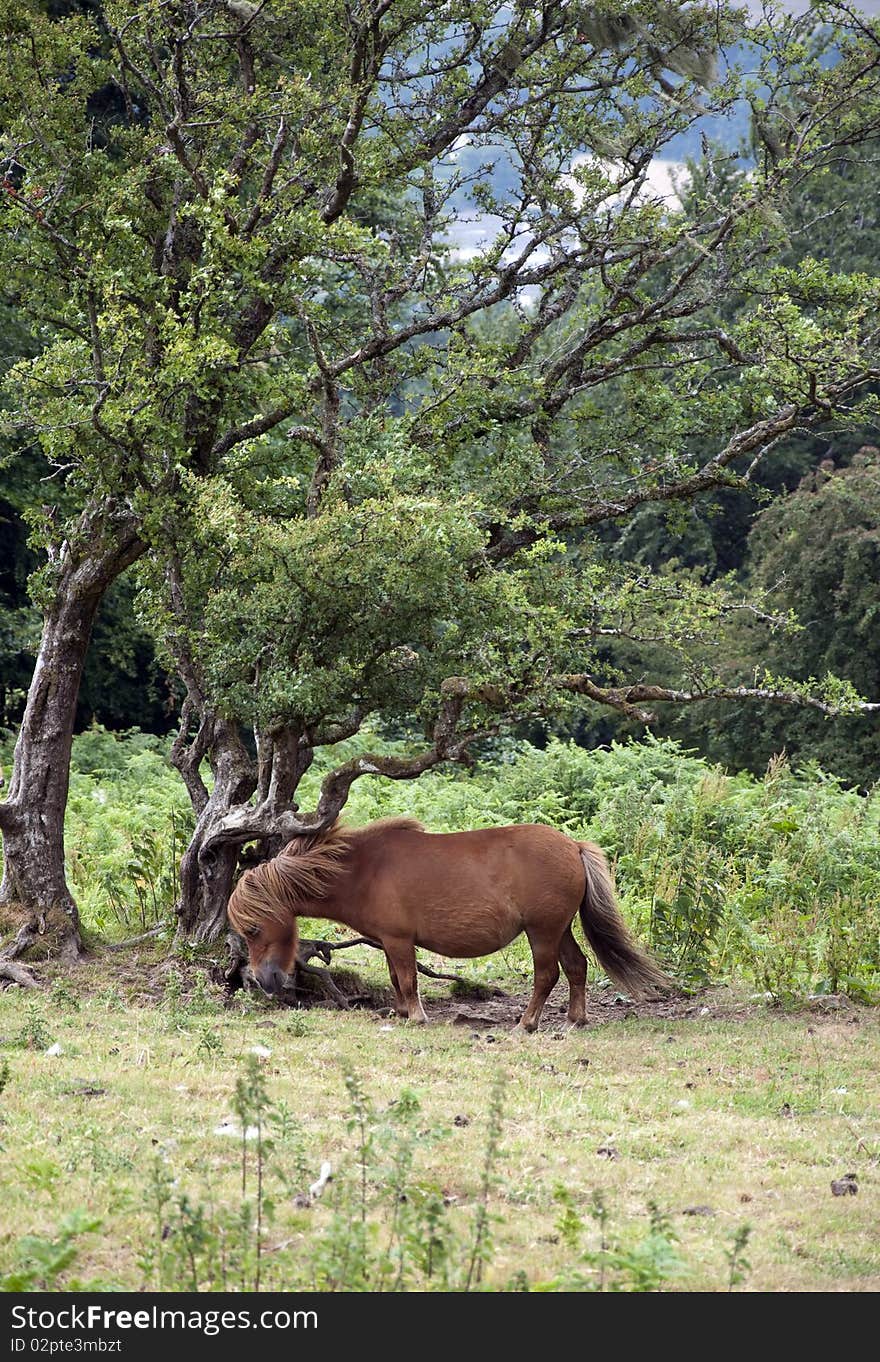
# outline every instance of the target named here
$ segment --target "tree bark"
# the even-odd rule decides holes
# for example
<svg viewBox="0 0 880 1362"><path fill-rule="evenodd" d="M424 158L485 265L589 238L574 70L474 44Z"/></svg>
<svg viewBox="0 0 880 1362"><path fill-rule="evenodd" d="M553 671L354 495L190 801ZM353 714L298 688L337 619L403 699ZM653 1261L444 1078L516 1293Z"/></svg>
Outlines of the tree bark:
<svg viewBox="0 0 880 1362"><path fill-rule="evenodd" d="M235 724L215 718L209 740L209 758L214 776L214 785L197 814L196 828L181 862L180 877L181 891L178 912L180 934L190 940L207 941L216 939L226 928L226 906L233 888L240 848L239 842L216 843L213 837L215 826L229 808L245 803L253 794L257 784L256 762L245 747ZM182 751L171 756L179 770L187 761L187 753Z"/></svg>
<svg viewBox="0 0 880 1362"><path fill-rule="evenodd" d="M69 784L70 758L80 684L95 615L105 590L144 550L131 525L114 526L113 542L101 547L99 529L86 516L80 526L83 541L92 550L78 557L68 544L62 549L53 602L46 612L39 652L16 745L8 800L0 806L0 829L3 835L4 872L0 892L0 931L3 935L0 957L14 959L39 943L40 954L75 960L82 948L78 911L66 880L64 857L64 820Z"/></svg>

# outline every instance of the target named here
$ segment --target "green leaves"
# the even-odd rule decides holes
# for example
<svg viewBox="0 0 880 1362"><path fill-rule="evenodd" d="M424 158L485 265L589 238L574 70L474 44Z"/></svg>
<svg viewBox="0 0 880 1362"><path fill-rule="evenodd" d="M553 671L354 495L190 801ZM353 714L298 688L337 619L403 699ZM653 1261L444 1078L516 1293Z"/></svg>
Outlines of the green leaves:
<svg viewBox="0 0 880 1362"><path fill-rule="evenodd" d="M77 1239L100 1228L101 1220L82 1210L77 1210L62 1219L51 1237L29 1235L19 1239L15 1247L15 1253L19 1265L0 1278L0 1291L13 1292L48 1291L59 1288L59 1277L75 1262L79 1249ZM76 1284L65 1281L68 1289Z"/></svg>
<svg viewBox="0 0 880 1362"><path fill-rule="evenodd" d="M465 635L468 614L473 619L485 601L479 587L462 579L462 563L478 552L480 534L467 503L447 507L434 499L397 496L328 508L320 518L278 524L247 517L246 550L233 556L206 598L201 653L219 704L270 728L288 722L299 728L348 712L353 705L368 710L416 705L429 678L442 679ZM228 542L242 541L240 529Z"/></svg>

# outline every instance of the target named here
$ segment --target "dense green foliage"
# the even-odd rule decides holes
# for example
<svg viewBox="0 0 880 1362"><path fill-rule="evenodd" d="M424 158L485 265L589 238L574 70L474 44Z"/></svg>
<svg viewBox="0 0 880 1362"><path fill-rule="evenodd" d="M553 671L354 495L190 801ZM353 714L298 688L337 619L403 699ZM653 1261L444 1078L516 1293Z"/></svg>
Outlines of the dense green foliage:
<svg viewBox="0 0 880 1362"><path fill-rule="evenodd" d="M231 5L222 0L57 12L37 3L0 6L11 61L0 85L5 163L2 257L6 289L27 336L5 386L16 447L38 447L52 474L51 498L29 505L33 541L47 557L31 581L34 600L48 612L78 566L94 568L103 589L139 558L140 611L188 692L185 733L197 745L233 745L225 720L258 727L260 767L216 800L216 836L231 805L248 805L261 831L285 812L314 748L371 720L434 737L434 760L464 752L472 732L554 716L572 693L642 716L596 687L646 675L639 653L609 656L609 638L647 631L657 649L652 680L706 689L719 680L710 644L739 606L722 576L682 572L667 553L662 583L623 555L610 565L600 531L651 504L681 503L748 477L793 430L872 418L877 280L842 261L787 253L789 222L816 182L828 186L829 214L863 193L833 169L875 142L880 124L871 38L843 6L771 23L735 7L640 0L610 20L602 7L396 3ZM706 144L687 193L669 203L650 191L650 166L708 126L740 129L748 107L755 130L748 163ZM487 224L476 251L454 250L453 219L465 213ZM455 716L439 699L449 678L462 682ZM120 637L118 655L131 660L134 641Z"/></svg>
<svg viewBox="0 0 880 1362"><path fill-rule="evenodd" d="M872 613L880 574L876 546L880 524L875 453L876 425L844 415L821 435L801 431L784 440L747 482L704 495L685 508L644 507L626 526L607 532L610 553L650 571L684 568L698 581L736 580L753 601L762 603L770 619L743 613L728 632L713 639L713 667L730 682L746 680L763 668L804 680L831 672L852 682L864 696L880 694ZM665 712L657 728L729 766L760 772L774 752L784 749L799 763L812 759L849 782L868 787L880 777L880 734L876 725L843 719L830 727L816 714L744 711L713 704L697 711ZM787 267L830 268L838 272L873 274L880 246L878 159L874 149L867 156L845 156L777 204L781 232L776 246ZM714 167L691 159L681 190L684 199L724 187L729 194L741 183L747 162L719 151ZM575 731L588 746L632 728L618 719L584 717ZM633 650L609 643L609 658L625 673L634 667ZM748 302L726 299L718 317L725 325L737 322ZM655 651L642 648L637 655L655 670L664 668ZM823 488L831 473L841 479L834 488Z"/></svg>
<svg viewBox="0 0 880 1362"><path fill-rule="evenodd" d="M38 637L38 613L28 602L25 579L39 562L39 550L56 538L64 519L78 503L76 460L86 457L84 445L72 463L52 468L52 441L58 437L46 432L45 446L49 461L34 449L22 449L6 435L7 466L0 467L0 669L2 673L2 716L10 723L21 709ZM689 511L676 510L672 518L661 508L643 507L627 527L606 531L618 559L649 567L673 563L695 570L703 580L714 580L728 572L747 569L746 550L748 529L763 489L788 490L830 447L809 434L787 439L771 461L756 470L750 485L732 487L697 499ZM858 274L867 280L876 256L877 223L876 167L869 147L865 155L842 153L807 177L794 174L784 194L780 184L771 212L764 211L765 254L771 247L784 267L796 272L806 260L829 266L837 275ZM122 234L115 251L144 250L136 245L127 219L118 216L131 196L134 160L152 143L144 110L156 102L156 92L138 91L141 102L128 108L123 90L114 77L99 84L109 70L102 64L109 52L93 48L79 80L66 90L54 113L59 144L47 162L56 167L64 145L83 134L88 138L91 178L100 177L102 192L113 190L104 207L103 226L93 224L88 231ZM132 588L127 585L113 587L99 614L91 658L87 666L79 714L80 726L96 719L112 727L124 728L132 724L156 732L171 723L175 696L168 694L153 661L152 642L146 630L132 619ZM729 105L735 84L729 79L722 97L708 98L699 125L680 117L664 127L636 125L642 137L653 136L659 148L665 135L671 135L670 147L684 143L692 152L698 142L697 127L721 139L708 156L691 159L679 186L684 211L698 217L707 203L733 204L746 187L749 161L760 160L767 133L767 118L753 120L751 136L734 152L743 130L745 105ZM515 139L502 156L487 160L487 149L476 140L456 149L455 170L448 164L442 173L450 181L443 193L456 212L467 214L479 209L502 208L522 189ZM386 495L389 520L397 516L389 476L399 476L403 445L395 453L388 442L393 426L372 416L364 423L363 392L350 393L357 424L364 427L346 451L346 498ZM613 412L615 436L620 444L621 402L632 426L628 438L639 432L647 439L646 414L653 426L664 407L659 390L644 372L637 380L611 378L609 389L614 397L598 399L594 410L578 403L576 415L578 438L592 428L589 445L601 443L604 413ZM441 405L464 402L462 396L451 396L463 374L478 379L489 372L494 356L514 344L520 332L510 306L503 302L489 311L490 322L477 320L468 331L468 359L445 357L452 376ZM375 234L383 241L393 231L416 242L419 226L412 203L386 183L366 193L356 215L361 249L376 252ZM51 328L46 317L39 327L28 326L27 288L0 300L3 311L2 361L4 368L21 356L30 358L51 340ZM383 381L389 400L389 416L402 417L400 382L404 381L409 402L431 390L443 368L436 338ZM23 207L39 228L46 210L47 186L33 184L33 170L14 161L8 167L9 225L13 223L15 209ZM64 30L75 50L82 39L82 17L99 8L93 4L39 5L34 8L34 33L54 51L65 39L51 26L41 26L36 16L43 9L53 21L63 16L70 26ZM268 694L258 707L276 711L291 687L291 678L275 675L297 632L295 611L292 619L284 619L277 643L278 664L261 668ZM258 485L246 499L248 510L268 511L284 519L299 509L294 485L264 483L258 463ZM335 327L334 340L338 344L340 322L350 329L357 326L358 310L349 279L344 290L336 289L336 296L320 297L321 308L311 319L319 327L326 318ZM238 710L248 711L252 702L241 703L241 677L247 673L246 659L212 658L214 687ZM746 330L755 309L755 278L722 299L717 320ZM685 723L681 731L702 743L728 739L724 754L740 762L749 760L745 738L732 746L723 721L713 718L709 725ZM514 441L516 447L505 446L503 480L546 476ZM872 770L870 754L856 753L842 766L830 744L820 751L823 763L855 780ZM255 611L246 637L237 638L239 653L273 631L280 620L277 611ZM671 65L679 75L705 78L711 66L705 51L681 51ZM307 647L307 658L314 657L316 672L313 683L298 675L293 681L293 691L322 689L328 670L322 656L327 640L318 640L317 656ZM821 675L799 647L800 634L787 642L788 670L795 676ZM231 580L210 605L209 616L222 619L229 595L235 596L242 589L234 559L228 574ZM375 458L375 439L380 432L385 443L383 453L395 472L377 481L375 468L370 470L363 487L365 469L361 464ZM848 656L852 643L848 619L838 620L837 671L849 677ZM857 433L847 429L845 419L831 434L834 456L847 462ZM278 595L301 589L281 565L270 569L267 585ZM816 724L795 724L790 746L808 756ZM613 732L615 720L582 719L577 730L587 739ZM264 452L287 476L302 477L298 458L286 459L278 446ZM443 285L453 293L463 277L462 266L447 259L441 270ZM339 657L339 641L332 641L340 669L333 682L342 687L358 673L351 660ZM484 494L497 480L483 450L477 485ZM599 193L593 182L595 167L585 162L578 173L579 192ZM589 131L600 139L622 134L610 112L603 126L591 125ZM333 258L332 242L324 241L321 249L328 252L332 282L338 287L345 262ZM279 553L283 541L277 529L262 538L261 550L271 555ZM458 432L455 437L457 479L461 479L469 460ZM62 350L73 361L70 323L60 317ZM596 37L603 23L594 12L579 38ZM230 74L222 64L212 67L212 78L219 83L213 97L221 99L220 85ZM419 677L408 672L402 704L417 691ZM228 470L239 493L246 464L236 463ZM610 656L600 653L597 661L611 673L618 658L613 649ZM159 184L146 185L151 212L155 211ZM554 436L561 454L572 435L563 429ZM651 18L662 37L666 20L659 10ZM109 410L104 410L90 441L108 424ZM459 514L474 516L479 508L474 502L467 507L458 506ZM442 426L432 430L433 439L446 439L446 416ZM203 269L198 287L202 292L213 285ZM151 410L149 406L137 419L146 432ZM33 529L34 547L28 550L25 541L28 522ZM803 294L797 301L810 312L816 303ZM758 653L742 671L746 674L763 660ZM284 321L284 334L296 329L292 315ZM466 430L472 418L461 414L456 425ZM322 611L316 609L312 632L320 628ZM556 211L572 211L563 195ZM310 258L318 284L320 272L316 256ZM398 444L408 428L407 419L399 425ZM107 297L115 297L120 285L117 277ZM615 41L622 43L628 28L623 24ZM624 673L629 658L624 650L619 659ZM747 463L734 462L733 471L741 474ZM12 28L18 40L22 31L18 18ZM223 364L215 363L212 373L215 383ZM754 222L739 235L760 231ZM584 544L583 556L588 561L594 550ZM233 511L240 516L246 508L233 502ZM397 621L397 634L405 635L404 621ZM115 12L109 5L106 16L112 26ZM770 98L779 100L778 114L784 110L778 91ZM139 407L131 390L125 400ZM362 503L367 515L373 503L368 499ZM365 601L369 600L370 582L365 580ZM136 374L126 376L130 385L139 381ZM306 53L300 60L308 67L312 58ZM84 132L82 113L88 115L88 130ZM380 176L379 166L372 164L371 175ZM208 155L207 146L199 144L200 156ZM655 220L639 209L646 224ZM577 136L586 137L585 127L576 128ZM309 670L300 657L298 672ZM147 432L152 439L156 433L154 422ZM382 538L382 526L378 524L375 540ZM304 546L290 545L294 556ZM363 562L363 576L368 580L367 561ZM368 262L367 255L358 268L363 272ZM325 61L321 78L330 75ZM436 265L443 252L437 243ZM127 316L126 327L133 326L133 316ZM216 494L216 487L210 488L208 500ZM177 263L188 271L185 258ZM430 515L430 499L423 504ZM327 531L334 532L331 516ZM425 471L416 467L417 479ZM105 40L107 29L98 27ZM766 289L766 278L757 290ZM385 636L392 630L386 621ZM397 591L408 588L398 582ZM295 345L292 354L301 357Z"/></svg>
<svg viewBox="0 0 880 1362"><path fill-rule="evenodd" d="M830 459L806 477L789 497L766 508L757 519L748 542L751 580L767 589L778 608L794 611L800 626L795 632L774 631L758 618L741 621L730 642L724 668L733 676L742 670L743 662L761 657L771 669L806 677L832 673L850 678L862 693L880 694L880 470L876 447L866 447L838 470ZM689 716L675 726L713 758L731 765L760 769L775 751L785 750L801 761L807 755L854 785L871 786L880 777L880 725L843 719L831 726L816 714L796 713L784 718L778 713L720 715L715 707L709 715Z"/></svg>

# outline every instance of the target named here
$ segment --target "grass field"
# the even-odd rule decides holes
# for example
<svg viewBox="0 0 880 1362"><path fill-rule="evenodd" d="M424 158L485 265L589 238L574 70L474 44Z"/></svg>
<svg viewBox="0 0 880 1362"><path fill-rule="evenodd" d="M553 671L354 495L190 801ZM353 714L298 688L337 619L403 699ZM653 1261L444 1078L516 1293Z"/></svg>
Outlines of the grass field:
<svg viewBox="0 0 880 1362"><path fill-rule="evenodd" d="M104 1288L155 1289L163 1229L151 1207L151 1181L158 1158L174 1197L214 1215L240 1204L241 1140L217 1132L234 1113L234 1088L251 1047L263 1047L259 1073L276 1108L274 1149L265 1162L275 1213L262 1229L263 1284L309 1288L352 1206L359 1205L358 1124L343 1076L354 1073L378 1116L410 1089L418 1098L408 1196L442 1196L444 1214L465 1245L480 1212L490 1090L500 1074L506 1078L501 1146L487 1185L492 1247L485 1252L484 1286L564 1284L574 1263L587 1290L605 1281L601 1239L625 1256L647 1240L652 1202L684 1267L666 1282L667 1289L728 1290L732 1238L743 1225L752 1227L739 1289L765 1291L874 1290L880 1287L880 1243L877 1233L880 1180L880 1035L876 1013L834 998L798 1013L785 1013L718 989L693 999L674 1016L642 1015L596 996L593 1013L610 1019L580 1031L565 1031L560 1010L551 1006L537 1035L529 1037L483 1021L480 1001L457 1003L461 1020L416 1028L370 1011L286 1010L239 995L230 1005L191 967L142 950L97 958L37 991L0 993L0 1064L10 1071L0 1102L0 1277L28 1261L27 1235L50 1240L65 1216L79 1208L101 1223L77 1238L77 1258L45 1280L57 1290L77 1283ZM377 1243L386 1232L381 1187L394 1149L386 1124L377 1136L363 1186ZM294 1202L327 1160L335 1175L321 1200L305 1209ZM855 1172L859 1194L833 1196L830 1183ZM588 1209L598 1192L607 1210L604 1230ZM448 996L448 984L425 989L426 1002Z"/></svg>

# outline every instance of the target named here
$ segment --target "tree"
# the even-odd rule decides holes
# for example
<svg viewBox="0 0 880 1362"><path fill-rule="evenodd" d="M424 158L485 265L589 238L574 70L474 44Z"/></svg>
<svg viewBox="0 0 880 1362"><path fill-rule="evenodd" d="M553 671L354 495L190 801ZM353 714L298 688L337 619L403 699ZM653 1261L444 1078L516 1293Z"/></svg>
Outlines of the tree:
<svg viewBox="0 0 880 1362"><path fill-rule="evenodd" d="M783 441L746 484L714 490L694 500L687 508L651 504L620 526L609 526L606 532L616 554L655 569L673 558L687 566L698 566L709 579L744 568L751 522L768 499L791 491L825 458L832 457L838 465L846 464L862 445L873 438L870 428L852 420L837 422L834 429L794 433ZM880 246L880 143L869 141L854 151L843 151L820 174L806 178L775 204L784 229L777 242L780 262L794 269L811 259L838 273L873 275ZM762 146L760 131L754 125L746 146L728 144L716 143L709 156L687 162L680 173L679 192L684 202L708 192L723 197L736 195ZM737 322L746 297L732 293L719 297L715 324L729 328Z"/></svg>
<svg viewBox="0 0 880 1362"><path fill-rule="evenodd" d="M844 416L820 430L793 433L747 484L705 494L686 507L648 506L621 527L606 531L616 557L639 563L643 571L665 571L672 560L710 582L733 572L746 594L765 597L768 612L743 613L715 667L733 684L763 669L803 678L833 673L851 681L862 694L877 694L877 677L864 618L842 576L844 558L851 562L854 539L864 536L876 510L875 479L860 447L873 442L875 431L871 415L864 425ZM878 778L877 728L854 717L831 724L816 712L786 713L769 708L762 714L734 712L730 706L708 705L701 710L665 714L662 728L719 761L758 770L781 748L800 761L811 759L857 785L870 785ZM854 153L849 152L778 205L785 227L780 259L792 268L813 260L842 274L871 273L879 245L880 143L868 143ZM745 173L741 162L719 149L720 168L692 163L683 195L704 192L707 176L726 177L725 191L734 193ZM626 723L584 717L578 731L579 741L606 741ZM849 496L808 496L827 480L829 466L845 476ZM841 512L849 504L855 517L850 538L831 513L832 504ZM614 661L623 673L649 663L615 649ZM765 530L771 525L789 527L776 553ZM869 594L871 562L862 562ZM730 326L737 317L728 315L717 322ZM801 621L804 627L784 627L789 619ZM657 674L659 659L653 658L648 669Z"/></svg>
<svg viewBox="0 0 880 1362"><path fill-rule="evenodd" d="M865 446L841 469L828 459L804 478L793 495L763 510L749 536L749 574L775 604L777 617L791 611L800 624L794 632L769 628L768 620L752 617L732 638L735 647L720 665L731 675L740 675L758 660L772 671L805 678L833 674L846 679L863 694L880 692L880 659L877 582L880 577L880 455L875 447ZM746 731L738 714L702 733L696 724L691 730L717 759L758 770L782 748L795 760L811 759L855 785L872 786L880 777L880 730L850 718L830 725L817 714L804 711L781 726L777 714L763 713Z"/></svg>
<svg viewBox="0 0 880 1362"><path fill-rule="evenodd" d="M132 580L122 577L107 591L97 612L79 694L76 722L78 729L94 723L116 730L137 727L156 734L167 733L177 715L169 682L157 664L151 635L134 617ZM0 722L6 729L17 725L21 718L39 645L42 620L28 593L28 578L42 562L35 546L28 543L28 522L42 513L51 472L42 458L20 451L5 468L0 454Z"/></svg>
<svg viewBox="0 0 880 1362"><path fill-rule="evenodd" d="M733 8L642 3L614 11L556 0L507 7L401 0L325 4L150 0L136 10L107 2L100 17L46 18L37 6L1 5L11 57L0 86L7 172L3 244L5 286L40 336L39 355L14 367L11 388L20 424L58 469L60 493L40 529L49 557L34 587L45 627L1 822L5 840L4 900L25 906L22 942L52 913L76 945L76 911L64 882L61 830L75 698L94 612L109 584L137 561L144 607L187 689L175 755L200 819L184 868L182 924L199 935L218 931L241 844L332 820L361 773L413 776L442 760L465 760L475 736L576 694L634 715L644 701L700 699L710 689L598 682L589 670L632 582L617 582L592 552L565 553L565 536L626 517L648 502L684 501L756 468L781 437L851 411L878 370L870 314L877 282L772 264L780 233L773 203L878 131L878 41L842 7L820 7L838 28L815 39L815 17L757 24L750 30L757 80L728 66L716 77L714 55L743 36L744 16ZM769 151L729 203L708 193L672 213L646 187L653 157L709 112L724 116L745 96L759 114ZM296 817L295 790L316 749L378 716L428 731L427 744L407 759L366 754L332 772L313 815ZM483 215L488 242L473 255L449 248L454 219L466 203ZM736 328L704 323L726 291L751 300ZM650 588L638 599L671 619L675 612ZM733 688L734 700L766 699L767 687ZM214 769L210 791L199 773L205 757ZM243 720L255 726L254 751L243 740ZM782 698L831 702L786 689Z"/></svg>

